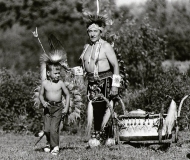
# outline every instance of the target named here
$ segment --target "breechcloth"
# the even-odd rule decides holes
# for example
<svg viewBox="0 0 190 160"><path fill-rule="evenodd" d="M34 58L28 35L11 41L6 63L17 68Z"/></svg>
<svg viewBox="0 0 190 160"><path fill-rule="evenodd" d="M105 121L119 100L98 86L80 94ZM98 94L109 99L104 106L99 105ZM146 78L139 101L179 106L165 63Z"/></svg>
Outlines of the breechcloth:
<svg viewBox="0 0 190 160"><path fill-rule="evenodd" d="M90 100L92 100L93 111L94 119L94 130L96 131L100 131L104 115L107 108L107 103L101 98L96 98L97 95L101 93L107 98L109 98L110 90L111 90L112 78L111 78L113 74L111 71L107 71L103 72L99 72L98 74L99 76L99 80L95 80L93 74L94 73L87 73L88 83L87 92L89 101Z"/></svg>
<svg viewBox="0 0 190 160"><path fill-rule="evenodd" d="M49 142L52 148L56 146L59 146L59 128L61 120L62 114L63 105L62 102L48 102L50 105L50 107L44 109L44 130L48 144Z"/></svg>

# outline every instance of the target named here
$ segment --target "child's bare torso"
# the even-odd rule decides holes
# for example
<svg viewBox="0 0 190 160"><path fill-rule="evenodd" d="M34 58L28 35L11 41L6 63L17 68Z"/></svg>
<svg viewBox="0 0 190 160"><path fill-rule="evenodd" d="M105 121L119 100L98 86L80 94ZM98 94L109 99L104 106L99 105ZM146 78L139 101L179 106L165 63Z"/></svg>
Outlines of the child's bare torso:
<svg viewBox="0 0 190 160"><path fill-rule="evenodd" d="M57 83L56 83L46 80L44 83L44 92L45 96L44 94L46 100L50 101L59 102L62 100L62 92L61 81L60 81Z"/></svg>

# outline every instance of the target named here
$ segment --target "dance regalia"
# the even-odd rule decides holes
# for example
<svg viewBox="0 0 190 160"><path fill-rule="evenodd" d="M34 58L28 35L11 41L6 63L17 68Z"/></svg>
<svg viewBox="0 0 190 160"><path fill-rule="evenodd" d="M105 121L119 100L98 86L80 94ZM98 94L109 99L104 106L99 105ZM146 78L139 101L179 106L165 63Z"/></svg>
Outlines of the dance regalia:
<svg viewBox="0 0 190 160"><path fill-rule="evenodd" d="M88 117L87 134L89 135L91 131L93 118L94 120L94 131L92 134L92 138L96 138L99 140L106 138L106 136L104 132L105 126L110 116L109 108L107 106L107 102L102 98L97 95L102 94L103 94L104 97L110 100L110 92L112 85L112 80L113 72L110 70L105 71L101 72L98 72L98 59L102 43L105 43L105 41L101 39L100 39L98 43L99 43L96 49L95 54L95 58L94 62L95 62L94 66L95 66L94 72L87 72L86 75L88 82L87 90L88 102ZM85 68L84 63L84 56L86 52L89 45L87 45L82 54L81 57L80 57L83 63L83 67ZM113 107L113 103L112 101L112 105Z"/></svg>

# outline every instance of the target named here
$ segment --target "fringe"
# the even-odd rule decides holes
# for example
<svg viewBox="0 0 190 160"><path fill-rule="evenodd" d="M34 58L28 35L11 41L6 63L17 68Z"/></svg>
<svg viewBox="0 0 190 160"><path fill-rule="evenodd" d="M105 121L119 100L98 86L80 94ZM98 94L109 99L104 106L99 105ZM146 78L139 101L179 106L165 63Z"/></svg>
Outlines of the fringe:
<svg viewBox="0 0 190 160"><path fill-rule="evenodd" d="M93 110L92 101L89 101L87 111L87 126L86 130L87 136L89 136L91 131L93 118Z"/></svg>

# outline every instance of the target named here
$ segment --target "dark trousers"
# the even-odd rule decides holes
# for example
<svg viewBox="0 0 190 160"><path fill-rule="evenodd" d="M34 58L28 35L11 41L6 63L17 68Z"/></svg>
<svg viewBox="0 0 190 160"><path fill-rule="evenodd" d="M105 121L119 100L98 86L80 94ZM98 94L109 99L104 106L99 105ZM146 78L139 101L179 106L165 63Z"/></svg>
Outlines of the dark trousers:
<svg viewBox="0 0 190 160"><path fill-rule="evenodd" d="M44 130L48 144L49 142L52 149L53 148L56 146L59 146L59 128L61 120L62 112L62 106L61 104L59 105L52 105L52 106L48 108L50 109L46 108L44 110Z"/></svg>
<svg viewBox="0 0 190 160"><path fill-rule="evenodd" d="M96 131L100 131L101 129L103 118L105 114L106 108L107 108L106 106L106 102L104 101L100 102L98 102L92 103L93 107L94 122L94 130Z"/></svg>

